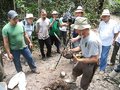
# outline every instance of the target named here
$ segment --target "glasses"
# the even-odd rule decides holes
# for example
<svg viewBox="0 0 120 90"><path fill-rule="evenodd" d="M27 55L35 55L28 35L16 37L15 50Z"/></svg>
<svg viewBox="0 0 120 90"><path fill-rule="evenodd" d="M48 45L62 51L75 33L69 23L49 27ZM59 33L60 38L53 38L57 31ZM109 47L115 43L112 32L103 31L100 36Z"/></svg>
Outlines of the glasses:
<svg viewBox="0 0 120 90"><path fill-rule="evenodd" d="M59 15L57 14L52 14L55 15Z"/></svg>
<svg viewBox="0 0 120 90"><path fill-rule="evenodd" d="M103 18L110 17L106 15L105 15L101 17Z"/></svg>

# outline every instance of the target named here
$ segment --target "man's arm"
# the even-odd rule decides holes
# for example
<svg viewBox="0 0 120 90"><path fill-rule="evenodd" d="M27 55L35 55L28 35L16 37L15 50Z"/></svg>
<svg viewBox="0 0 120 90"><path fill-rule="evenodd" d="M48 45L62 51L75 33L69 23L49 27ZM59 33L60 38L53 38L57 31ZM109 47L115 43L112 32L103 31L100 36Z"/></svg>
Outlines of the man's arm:
<svg viewBox="0 0 120 90"><path fill-rule="evenodd" d="M4 46L8 56L11 61L13 59L13 55L11 54L9 44L8 37L3 37Z"/></svg>
<svg viewBox="0 0 120 90"><path fill-rule="evenodd" d="M73 52L77 52L80 51L80 47L79 46L71 49L69 49Z"/></svg>
<svg viewBox="0 0 120 90"><path fill-rule="evenodd" d="M28 36L28 35L25 31L24 34L25 39L29 44L30 48L34 47L33 46L33 45L29 37Z"/></svg>
<svg viewBox="0 0 120 90"><path fill-rule="evenodd" d="M73 57L75 58L73 59L84 63L98 63L98 58L99 60L98 55L92 56L88 58L78 58L74 55Z"/></svg>
<svg viewBox="0 0 120 90"><path fill-rule="evenodd" d="M117 37L120 32L116 33L114 35L114 39L115 41Z"/></svg>
<svg viewBox="0 0 120 90"><path fill-rule="evenodd" d="M81 38L79 34L78 36L69 40L73 43L80 39Z"/></svg>
<svg viewBox="0 0 120 90"><path fill-rule="evenodd" d="M39 31L39 27L40 29L39 23L36 23L36 33L40 32Z"/></svg>
<svg viewBox="0 0 120 90"><path fill-rule="evenodd" d="M49 28L50 27L52 27L52 26L56 20L54 18L51 24L50 22Z"/></svg>

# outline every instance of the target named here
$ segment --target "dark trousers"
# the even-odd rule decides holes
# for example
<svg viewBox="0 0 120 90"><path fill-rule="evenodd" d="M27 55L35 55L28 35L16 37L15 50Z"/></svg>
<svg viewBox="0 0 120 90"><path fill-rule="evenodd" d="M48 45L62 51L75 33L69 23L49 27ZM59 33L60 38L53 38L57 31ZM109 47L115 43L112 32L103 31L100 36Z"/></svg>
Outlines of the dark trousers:
<svg viewBox="0 0 120 90"><path fill-rule="evenodd" d="M56 46L57 50L58 53L60 50L60 43L58 39L54 36L50 36L51 41L51 45L55 44L54 45Z"/></svg>
<svg viewBox="0 0 120 90"><path fill-rule="evenodd" d="M1 56L0 59L0 83L3 79L4 75L4 71L2 63L2 55L0 55Z"/></svg>
<svg viewBox="0 0 120 90"><path fill-rule="evenodd" d="M112 64L116 64L115 63L116 56L118 52L120 47L120 43L116 42L115 43L113 50L112 56L110 61L111 61ZM120 62L120 54L119 56L119 64Z"/></svg>
<svg viewBox="0 0 120 90"><path fill-rule="evenodd" d="M46 52L47 57L51 56L51 42L50 37L44 40L42 39L39 39L40 52L41 52L42 57L45 57L44 48L44 43L46 45L47 49L47 54Z"/></svg>
<svg viewBox="0 0 120 90"><path fill-rule="evenodd" d="M67 31L60 31L60 37L62 41L63 39L63 44L66 45L66 43Z"/></svg>
<svg viewBox="0 0 120 90"><path fill-rule="evenodd" d="M76 77L82 75L83 74L82 78L81 79L80 86L83 90L87 90L90 83L97 68L97 64L95 63L88 64L86 63L78 62L74 68L73 69L72 75Z"/></svg>
<svg viewBox="0 0 120 90"><path fill-rule="evenodd" d="M120 72L120 63L115 70L116 72Z"/></svg>

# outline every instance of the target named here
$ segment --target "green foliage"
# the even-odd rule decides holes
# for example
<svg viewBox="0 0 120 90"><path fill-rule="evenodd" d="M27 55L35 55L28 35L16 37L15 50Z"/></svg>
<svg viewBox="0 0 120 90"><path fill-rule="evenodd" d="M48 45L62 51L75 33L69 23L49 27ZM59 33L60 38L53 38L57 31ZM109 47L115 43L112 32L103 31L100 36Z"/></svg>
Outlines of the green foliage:
<svg viewBox="0 0 120 90"><path fill-rule="evenodd" d="M109 5L110 10L112 11L112 15L113 14L120 16L120 0L113 0L113 4Z"/></svg>

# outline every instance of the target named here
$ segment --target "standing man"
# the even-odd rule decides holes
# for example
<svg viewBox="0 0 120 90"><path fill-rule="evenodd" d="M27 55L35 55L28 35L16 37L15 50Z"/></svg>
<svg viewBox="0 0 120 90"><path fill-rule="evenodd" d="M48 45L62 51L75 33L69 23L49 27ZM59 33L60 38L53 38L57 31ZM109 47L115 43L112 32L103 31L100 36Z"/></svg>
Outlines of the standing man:
<svg viewBox="0 0 120 90"><path fill-rule="evenodd" d="M33 24L34 17L32 13L27 13L29 14L26 14L25 20L21 21L21 23L23 26L31 41L32 41L32 33L34 30L34 22ZM28 47L32 53L32 48L30 48L29 44ZM27 44L27 43L26 42L26 44Z"/></svg>
<svg viewBox="0 0 120 90"><path fill-rule="evenodd" d="M82 17L77 17L75 21L74 27L76 31L81 37L80 43L79 46L69 50L73 51L71 52L76 52L81 50L82 54L82 56L83 57L79 58L74 55L73 56L74 58L72 59L78 61L78 62L75 66L72 71L72 74L70 78L65 80L66 82L70 83L75 82L78 76L82 75L80 86L82 89L79 90L87 90L90 83L92 79L94 74L97 67L97 64L99 60L101 51L101 43L99 37L92 31L90 29L91 26L88 24L87 19L88 18Z"/></svg>
<svg viewBox="0 0 120 90"><path fill-rule="evenodd" d="M49 31L50 39L51 39L51 45L55 44L56 47L57 48L57 53L60 53L60 43L59 40L56 37L55 35L56 34L57 36L60 36L60 30L59 29L60 26L61 26L61 21L58 19L58 12L57 11L54 11L52 12L52 18L50 18L50 31ZM54 34L55 33L55 34Z"/></svg>
<svg viewBox="0 0 120 90"><path fill-rule="evenodd" d="M8 23L3 27L2 32L3 39L4 43L4 46L10 60L13 60L15 67L17 71L18 72L22 71L22 67L20 61L20 54L22 54L25 58L27 61L30 68L33 73L39 73L34 62L32 55L30 51L25 43L25 38L29 44L30 48L32 48L32 44L28 36L23 27L19 22L18 24L18 15L16 11L12 10L10 10L7 15L8 15L9 23Z"/></svg>
<svg viewBox="0 0 120 90"><path fill-rule="evenodd" d="M74 29L72 35L73 35L73 39L72 37L71 41L73 44L73 48L77 47L78 46L80 41L80 37L76 32ZM83 8L80 6L79 5L75 11L75 15L76 19L78 17L83 17L84 13Z"/></svg>
<svg viewBox="0 0 120 90"><path fill-rule="evenodd" d="M107 59L111 45L112 45L117 35L118 31L119 30L115 29L116 25L116 22L114 20L110 19L110 13L108 9L104 9L101 16L102 21L100 22L98 30L99 35L102 42L102 51L100 60L99 64L100 68L100 74L103 74L105 71L107 64Z"/></svg>
<svg viewBox="0 0 120 90"><path fill-rule="evenodd" d="M60 37L63 41L63 44L66 45L67 33L67 29L68 23L67 22L63 22L63 20L64 12L62 16L60 19L60 20L62 23L61 27L59 27L60 31Z"/></svg>
<svg viewBox="0 0 120 90"><path fill-rule="evenodd" d="M42 8L40 15L41 13L41 18L38 19L36 23L37 23L37 31L36 29L37 33L39 42L40 50L42 57L43 60L45 60L45 57L51 57L51 41L49 35L49 30L48 32L49 29L50 21L47 17L47 14L45 10L43 9ZM45 55L44 50L44 43L45 44L47 48L47 52Z"/></svg>

